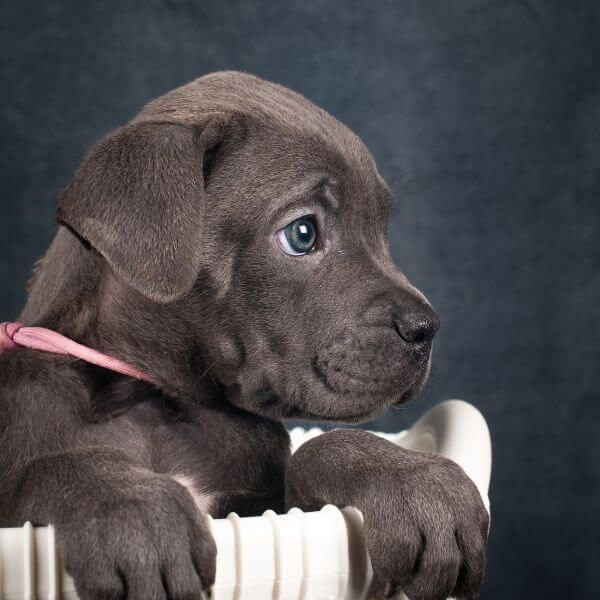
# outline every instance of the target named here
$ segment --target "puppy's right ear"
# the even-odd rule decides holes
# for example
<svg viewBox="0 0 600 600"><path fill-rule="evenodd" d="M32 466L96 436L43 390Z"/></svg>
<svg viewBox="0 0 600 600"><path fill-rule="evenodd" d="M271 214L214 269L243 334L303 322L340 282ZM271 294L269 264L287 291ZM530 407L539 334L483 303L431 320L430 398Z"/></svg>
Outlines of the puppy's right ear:
<svg viewBox="0 0 600 600"><path fill-rule="evenodd" d="M224 139L226 124L216 117L201 127L158 122L135 122L110 133L91 149L68 186L61 195L56 221L71 229L101 254L116 273L142 294L158 302L169 302L182 296L192 289L200 268L204 204L204 161Z"/></svg>

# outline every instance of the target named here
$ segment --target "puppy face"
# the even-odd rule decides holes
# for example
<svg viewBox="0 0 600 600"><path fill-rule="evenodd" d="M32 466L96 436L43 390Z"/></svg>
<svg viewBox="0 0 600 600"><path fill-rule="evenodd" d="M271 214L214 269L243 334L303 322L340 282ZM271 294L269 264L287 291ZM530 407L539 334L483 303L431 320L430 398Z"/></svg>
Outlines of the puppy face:
<svg viewBox="0 0 600 600"><path fill-rule="evenodd" d="M93 149L63 197L58 218L97 248L117 275L153 302L174 314L196 314L189 335L230 402L246 410L266 416L345 421L366 421L391 405L406 401L422 387L428 374L432 339L438 327L438 317L422 294L412 287L390 258L386 240L386 226L391 204L390 192L363 143L338 121L300 96L284 88L240 73L222 73L203 78L149 104L124 131ZM82 199L96 197L82 207Z"/></svg>
<svg viewBox="0 0 600 600"><path fill-rule="evenodd" d="M352 421L367 420L394 403L406 401L423 386L429 370L431 341L438 327L437 318L427 301L405 278L389 257L385 231L391 204L390 193L364 146L349 132L338 127L335 136L307 136L265 126L259 120L248 127L245 144L216 163L207 187L214 230L214 253L203 285L212 288L212 305L219 308L214 318L214 360L230 401L247 410L269 416Z"/></svg>

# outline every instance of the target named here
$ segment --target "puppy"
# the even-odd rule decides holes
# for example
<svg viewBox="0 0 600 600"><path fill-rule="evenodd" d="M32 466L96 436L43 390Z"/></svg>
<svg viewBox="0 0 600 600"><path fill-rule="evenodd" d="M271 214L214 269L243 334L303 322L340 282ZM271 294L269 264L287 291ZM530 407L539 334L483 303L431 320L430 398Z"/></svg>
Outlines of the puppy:
<svg viewBox="0 0 600 600"><path fill-rule="evenodd" d="M233 510L245 516L295 506L311 511L327 503L357 506L365 515L365 529L373 566L391 594L400 587L413 599L475 598L483 579L488 517L475 486L454 462L402 449L361 430L329 432L306 444L291 459L284 418L361 422L413 397L426 381L438 318L428 302L393 264L388 252L385 234L391 196L367 149L351 131L297 93L246 74L223 72L206 76L150 102L130 123L110 133L92 148L59 200L57 235L34 275L28 300L20 319L28 325L47 327L151 375L156 385L62 355L17 347L0 357L0 526L55 524L61 555L82 599L133 598L194 598L215 579L215 546L201 515L222 516Z"/></svg>

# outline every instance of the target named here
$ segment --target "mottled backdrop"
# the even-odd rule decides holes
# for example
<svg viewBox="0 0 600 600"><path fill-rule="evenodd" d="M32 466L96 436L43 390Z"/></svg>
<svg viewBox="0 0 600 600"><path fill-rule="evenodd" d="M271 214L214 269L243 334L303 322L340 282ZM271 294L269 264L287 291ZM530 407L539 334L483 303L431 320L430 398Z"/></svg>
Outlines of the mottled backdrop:
<svg viewBox="0 0 600 600"><path fill-rule="evenodd" d="M373 426L400 430L433 402L460 396L478 406L491 425L494 448L489 569L483 599L596 598L600 587L600 417L598 388L600 307L599 259L600 171L600 10L598 2L438 0L422 1L187 2L176 0L128 2L21 2L3 2L0 11L0 113L0 318L16 318L23 303L30 266L52 239L56 193L67 181L88 147L108 130L125 122L148 100L205 73L220 69L241 69L288 85L324 107L359 133L375 155L380 170L394 188L397 203L389 228L393 256L412 281L426 293L441 314L442 326L435 347L435 366L426 394L411 406L388 413Z"/></svg>

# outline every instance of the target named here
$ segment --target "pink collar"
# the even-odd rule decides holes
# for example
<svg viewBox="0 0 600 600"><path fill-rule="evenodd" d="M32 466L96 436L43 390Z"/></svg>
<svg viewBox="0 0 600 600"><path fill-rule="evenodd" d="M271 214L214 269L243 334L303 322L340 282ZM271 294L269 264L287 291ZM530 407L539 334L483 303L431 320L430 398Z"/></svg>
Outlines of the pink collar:
<svg viewBox="0 0 600 600"><path fill-rule="evenodd" d="M27 327L20 323L0 322L0 354L8 350L21 346L47 352L59 353L76 357L88 362L128 376L146 381L158 385L158 379L142 372L124 362L106 355L93 349L77 343L70 339L54 331L39 327Z"/></svg>

